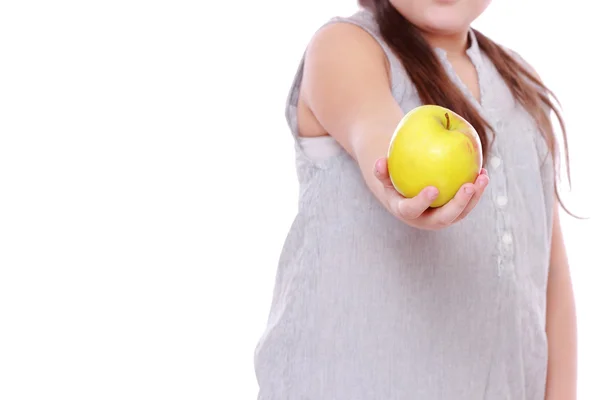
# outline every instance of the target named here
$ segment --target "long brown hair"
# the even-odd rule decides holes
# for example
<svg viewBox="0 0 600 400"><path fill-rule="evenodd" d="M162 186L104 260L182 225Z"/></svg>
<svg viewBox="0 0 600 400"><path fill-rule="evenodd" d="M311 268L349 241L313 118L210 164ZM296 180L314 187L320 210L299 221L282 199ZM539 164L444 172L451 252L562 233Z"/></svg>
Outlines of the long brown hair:
<svg viewBox="0 0 600 400"><path fill-rule="evenodd" d="M484 160L486 160L490 145L495 135L493 127L485 120L469 102L458 87L453 84L433 50L418 29L392 6L389 0L359 0L359 4L373 12L383 38L399 58L415 86L423 104L436 104L453 110L470 122L479 134L483 149ZM473 30L480 49L486 54L493 63L515 98L534 119L547 145L553 162L555 177L558 178L559 153L558 144L552 128L550 117L544 110L550 109L556 116L561 128L565 154L567 177L570 183L569 155L564 121L551 99L557 100L553 93L529 70L518 60L500 46L477 30ZM557 179L554 179L554 190L560 204L569 214L573 216L566 208L559 194Z"/></svg>

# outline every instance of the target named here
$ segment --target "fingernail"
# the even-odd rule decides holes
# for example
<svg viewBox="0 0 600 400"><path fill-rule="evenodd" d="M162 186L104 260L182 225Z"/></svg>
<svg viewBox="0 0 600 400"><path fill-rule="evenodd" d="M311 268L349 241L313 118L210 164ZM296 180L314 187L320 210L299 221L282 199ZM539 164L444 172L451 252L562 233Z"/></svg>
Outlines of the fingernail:
<svg viewBox="0 0 600 400"><path fill-rule="evenodd" d="M468 195L472 195L474 192L473 187L469 186L465 188L465 193Z"/></svg>
<svg viewBox="0 0 600 400"><path fill-rule="evenodd" d="M484 187L486 184L486 180L484 179L480 179L478 183L480 187Z"/></svg>
<svg viewBox="0 0 600 400"><path fill-rule="evenodd" d="M430 189L428 192L428 198L431 200L435 200L437 197L439 193L437 189Z"/></svg>

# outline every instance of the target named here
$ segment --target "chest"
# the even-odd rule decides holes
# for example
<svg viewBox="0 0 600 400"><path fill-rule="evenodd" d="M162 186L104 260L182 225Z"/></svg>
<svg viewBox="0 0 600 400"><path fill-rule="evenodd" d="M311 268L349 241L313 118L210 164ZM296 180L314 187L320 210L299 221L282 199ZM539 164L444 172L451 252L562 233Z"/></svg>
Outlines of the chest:
<svg viewBox="0 0 600 400"><path fill-rule="evenodd" d="M464 57L449 58L446 67L449 71L450 75L459 86L463 86L463 90L478 103L481 103L482 99L480 83L480 73L477 69L475 64L468 56L462 56Z"/></svg>

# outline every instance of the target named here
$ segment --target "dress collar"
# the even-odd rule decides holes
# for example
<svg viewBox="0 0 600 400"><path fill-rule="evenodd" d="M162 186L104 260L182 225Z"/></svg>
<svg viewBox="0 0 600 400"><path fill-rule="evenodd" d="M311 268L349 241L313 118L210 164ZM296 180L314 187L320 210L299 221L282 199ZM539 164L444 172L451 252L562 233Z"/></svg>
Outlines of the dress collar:
<svg viewBox="0 0 600 400"><path fill-rule="evenodd" d="M480 48L474 31L471 27L468 32L469 42L469 46L466 51L467 54L476 65L479 65L481 60L481 53ZM443 59L447 59L447 52L443 49L439 47L435 47L434 50L437 55Z"/></svg>

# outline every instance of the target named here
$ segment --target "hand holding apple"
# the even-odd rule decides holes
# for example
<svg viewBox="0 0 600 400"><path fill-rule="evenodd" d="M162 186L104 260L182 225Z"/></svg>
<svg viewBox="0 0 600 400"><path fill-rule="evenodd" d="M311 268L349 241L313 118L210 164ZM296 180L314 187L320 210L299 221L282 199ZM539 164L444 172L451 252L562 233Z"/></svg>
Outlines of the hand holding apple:
<svg viewBox="0 0 600 400"><path fill-rule="evenodd" d="M454 197L461 186L466 183L474 183L482 168L482 147L478 134L469 122L449 109L434 105L425 105L413 109L402 118L391 140L388 152L388 168L391 181L400 194L409 198L414 197L427 186L435 186L439 191L439 195L431 206L436 207L444 205Z"/></svg>
<svg viewBox="0 0 600 400"><path fill-rule="evenodd" d="M437 106L422 106L414 109L405 115L399 124L391 140L387 158L378 159L375 164L375 175L384 186L385 194L384 204L390 212L409 225L422 229L432 230L441 229L461 220L473 209L481 197L489 181L486 170L482 168L482 154L480 140L473 127L464 119L450 110Z"/></svg>

